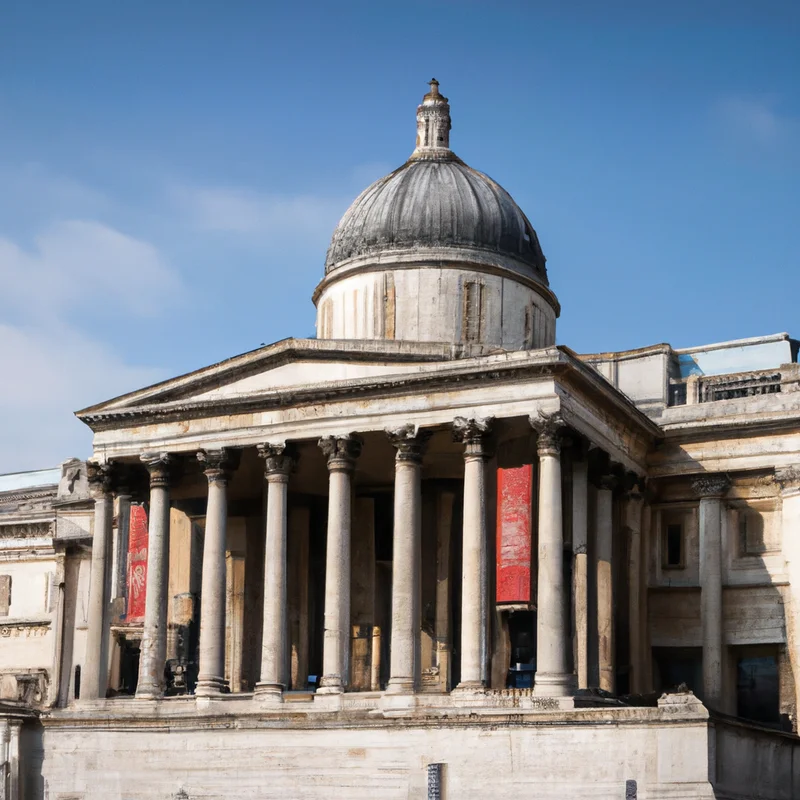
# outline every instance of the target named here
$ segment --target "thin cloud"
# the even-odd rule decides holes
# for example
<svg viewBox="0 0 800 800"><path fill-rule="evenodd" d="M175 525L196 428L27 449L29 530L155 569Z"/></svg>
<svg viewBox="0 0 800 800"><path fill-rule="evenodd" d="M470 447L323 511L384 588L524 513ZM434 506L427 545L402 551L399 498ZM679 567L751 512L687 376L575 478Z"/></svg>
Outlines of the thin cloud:
<svg viewBox="0 0 800 800"><path fill-rule="evenodd" d="M288 235L329 236L349 202L347 198L309 195L285 195L265 193L239 187L193 187L182 186L173 188L171 194L178 208L189 220L191 224L204 231L239 234L266 239L284 238Z"/></svg>
<svg viewBox="0 0 800 800"><path fill-rule="evenodd" d="M100 310L114 318L114 325L150 316L162 310L153 302L174 296L181 282L156 246L95 220L86 219L52 222L43 228L28 247L8 237L0 237L0 373L0 472L48 467L72 456L86 457L90 452L91 433L73 417L74 410L166 377L162 369L130 365L98 336L86 330L87 309ZM159 292L138 292L136 286L159 285Z"/></svg>
<svg viewBox="0 0 800 800"><path fill-rule="evenodd" d="M777 151L796 141L800 132L800 120L780 112L778 100L775 96L758 96L732 95L720 99L714 106L714 115L726 139L735 144L765 151Z"/></svg>

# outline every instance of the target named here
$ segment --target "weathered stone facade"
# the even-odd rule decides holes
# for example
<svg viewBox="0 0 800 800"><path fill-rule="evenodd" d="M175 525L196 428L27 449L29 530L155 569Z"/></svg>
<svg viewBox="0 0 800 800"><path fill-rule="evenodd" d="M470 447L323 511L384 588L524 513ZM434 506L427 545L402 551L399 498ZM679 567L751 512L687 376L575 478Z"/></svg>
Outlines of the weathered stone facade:
<svg viewBox="0 0 800 800"><path fill-rule="evenodd" d="M418 112L418 144L407 166L365 191L337 228L317 295L319 339L284 341L78 412L94 432L94 457L36 477L0 476L0 727L7 799L88 800L302 797L473 798L526 795L548 798L792 798L800 794L797 712L800 682L800 398L796 343L784 334L681 351L664 344L636 351L579 356L554 342L558 303L549 287L536 232L505 191L458 160L449 148L449 105L434 83Z"/></svg>

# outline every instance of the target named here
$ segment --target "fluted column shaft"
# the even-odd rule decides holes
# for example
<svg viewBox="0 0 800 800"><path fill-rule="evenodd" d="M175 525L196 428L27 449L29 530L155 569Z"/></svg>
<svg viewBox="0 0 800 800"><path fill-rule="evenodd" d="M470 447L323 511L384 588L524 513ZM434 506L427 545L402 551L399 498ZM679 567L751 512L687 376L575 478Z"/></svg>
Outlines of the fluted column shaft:
<svg viewBox="0 0 800 800"><path fill-rule="evenodd" d="M484 687L483 672L487 638L487 532L486 507L486 442L491 420L456 418L454 425L454 437L465 444L464 457L465 461L462 544L461 676L458 689L478 689Z"/></svg>
<svg viewBox="0 0 800 800"><path fill-rule="evenodd" d="M703 701L713 709L721 710L723 697L723 651L722 576L722 498L729 486L729 481L725 475L709 475L695 478L692 483L693 489L700 497L699 522L700 546L701 613L703 644Z"/></svg>
<svg viewBox="0 0 800 800"><path fill-rule="evenodd" d="M565 587L563 571L563 531L560 452L560 433L563 423L557 414L540 415L530 421L538 433L539 481L537 613L537 660L534 689L536 694L544 696L565 696L572 690L572 676L567 671L567 638L568 634Z"/></svg>
<svg viewBox="0 0 800 800"><path fill-rule="evenodd" d="M263 699L281 700L286 685L285 667L287 656L287 569L288 482L295 463L292 453L285 445L264 445L259 446L259 453L265 460L265 477L267 484L267 506L266 513L262 647L260 679L256 687L256 695Z"/></svg>
<svg viewBox="0 0 800 800"><path fill-rule="evenodd" d="M108 673L108 607L110 599L106 590L110 569L113 516L113 495L111 489L112 464L88 462L89 481L95 501L88 611L88 624L81 696L81 700L95 700L106 696Z"/></svg>
<svg viewBox="0 0 800 800"><path fill-rule="evenodd" d="M319 445L327 457L329 476L329 488L324 619L323 662L323 674L318 692L322 694L337 694L345 691L348 680L347 674L350 634L351 535L352 519L352 481L356 458L361 453L362 440L354 434L342 437L329 436L320 440Z"/></svg>
<svg viewBox="0 0 800 800"><path fill-rule="evenodd" d="M170 456L165 453L143 455L142 460L150 472L150 495L145 614L141 646L138 683L135 697L145 699L156 699L163 696L167 638L167 600L169 569L170 509L169 476Z"/></svg>
<svg viewBox="0 0 800 800"><path fill-rule="evenodd" d="M422 524L421 501L421 469L423 453L428 436L413 425L387 432L396 450L395 471L392 583L392 619L390 653L390 678L386 690L391 693L410 693L415 691L418 679L420 619L421 528Z"/></svg>
<svg viewBox="0 0 800 800"><path fill-rule="evenodd" d="M204 472L208 481L208 493L203 552L201 595L198 680L195 691L196 696L212 696L220 694L225 687L226 576L227 506L227 485L229 477L230 455L224 448L216 451L199 451L197 455L199 461L207 466Z"/></svg>

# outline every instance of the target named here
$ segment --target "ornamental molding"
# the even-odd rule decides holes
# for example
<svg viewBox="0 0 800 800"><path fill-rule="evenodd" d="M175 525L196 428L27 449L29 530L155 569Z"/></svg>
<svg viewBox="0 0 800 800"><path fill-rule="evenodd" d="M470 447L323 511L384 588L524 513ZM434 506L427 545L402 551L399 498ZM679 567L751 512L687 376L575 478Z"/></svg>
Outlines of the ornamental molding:
<svg viewBox="0 0 800 800"><path fill-rule="evenodd" d="M730 487L731 482L728 476L724 474L710 474L695 477L691 479L691 485L693 490L701 499L706 498L721 498L726 494Z"/></svg>
<svg viewBox="0 0 800 800"><path fill-rule="evenodd" d="M167 452L156 452L154 453L143 453L140 457L141 462L146 466L150 475L150 488L163 488L169 486L170 472L170 468L174 461L173 457Z"/></svg>
<svg viewBox="0 0 800 800"><path fill-rule="evenodd" d="M396 462L401 463L408 463L420 465L431 435L430 431L422 430L414 423L408 423L402 426L395 428L386 429L385 432L390 442L396 449Z"/></svg>
<svg viewBox="0 0 800 800"><path fill-rule="evenodd" d="M465 458L475 457L484 458L488 457L487 448L487 442L491 429L495 417L475 418L466 418L458 415L453 422L453 440L465 444Z"/></svg>
<svg viewBox="0 0 800 800"><path fill-rule="evenodd" d="M537 450L539 456L548 455L559 455L561 450L562 434L567 426L559 412L546 413L539 409L536 414L529 417L530 426L538 433Z"/></svg>
<svg viewBox="0 0 800 800"><path fill-rule="evenodd" d="M356 459L360 456L363 446L363 438L354 432L346 435L338 436L332 435L320 438L318 445L326 457L329 470L341 469L350 470L354 469Z"/></svg>
<svg viewBox="0 0 800 800"><path fill-rule="evenodd" d="M53 536L53 521L45 521L43 522L22 522L12 523L0 522L0 538L14 538L18 539L39 538L43 538Z"/></svg>
<svg viewBox="0 0 800 800"><path fill-rule="evenodd" d="M232 473L238 465L239 452L223 447L215 450L200 449L196 454L197 460L204 465L204 473L210 483L218 483L225 484L230 478Z"/></svg>
<svg viewBox="0 0 800 800"><path fill-rule="evenodd" d="M296 454L293 448L285 443L274 444L266 443L257 445L258 455L265 460L265 475L268 480L272 478L288 479L288 475L295 469L297 460Z"/></svg>
<svg viewBox="0 0 800 800"><path fill-rule="evenodd" d="M45 636L48 632L51 626L50 620L13 619L0 621L0 639L7 638L31 638Z"/></svg>
<svg viewBox="0 0 800 800"><path fill-rule="evenodd" d="M788 492L800 490L800 464L779 468L775 470L775 481L780 485L782 492Z"/></svg>

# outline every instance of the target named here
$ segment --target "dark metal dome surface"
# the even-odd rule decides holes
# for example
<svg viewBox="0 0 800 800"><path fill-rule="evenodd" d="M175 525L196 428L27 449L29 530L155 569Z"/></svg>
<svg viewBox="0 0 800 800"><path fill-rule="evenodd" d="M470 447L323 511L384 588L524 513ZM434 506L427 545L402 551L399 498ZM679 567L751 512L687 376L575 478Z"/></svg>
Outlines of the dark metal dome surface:
<svg viewBox="0 0 800 800"><path fill-rule="evenodd" d="M391 259L390 254L418 253L421 259L429 256L439 260L447 260L446 249L457 249L476 261L497 264L511 260L515 268L546 284L545 260L536 234L528 219L506 190L488 176L468 166L449 150L433 154L415 155L400 168L369 186L352 204L335 229L326 259L326 274L355 257L381 256L381 262Z"/></svg>

